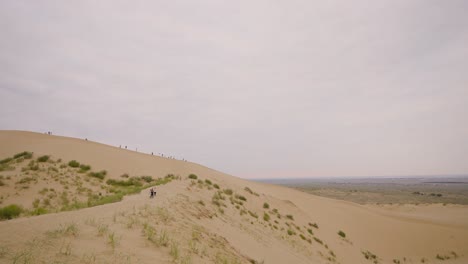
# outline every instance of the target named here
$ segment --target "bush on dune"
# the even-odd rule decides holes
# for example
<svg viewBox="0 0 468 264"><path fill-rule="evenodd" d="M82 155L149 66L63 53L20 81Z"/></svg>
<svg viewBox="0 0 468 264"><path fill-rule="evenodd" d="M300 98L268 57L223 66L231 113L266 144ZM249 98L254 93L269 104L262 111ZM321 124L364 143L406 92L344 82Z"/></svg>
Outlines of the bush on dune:
<svg viewBox="0 0 468 264"><path fill-rule="evenodd" d="M88 177L89 176L100 179L102 179L100 180L104 179L107 174L107 171L103 170L99 172L92 172L88 173Z"/></svg>
<svg viewBox="0 0 468 264"><path fill-rule="evenodd" d="M91 166L89 165L81 164L79 167L81 169L77 172L82 173L89 171L91 168Z"/></svg>
<svg viewBox="0 0 468 264"><path fill-rule="evenodd" d="M21 206L14 204L10 204L12 205L9 205L0 209L0 219L12 219L17 217L23 212L23 208Z"/></svg>
<svg viewBox="0 0 468 264"><path fill-rule="evenodd" d="M68 165L73 168L78 168L80 165L80 163L75 160L73 160L69 162Z"/></svg>
<svg viewBox="0 0 468 264"><path fill-rule="evenodd" d="M346 237L346 234L342 231L340 230L338 233L338 235L344 238Z"/></svg>
<svg viewBox="0 0 468 264"><path fill-rule="evenodd" d="M47 162L49 160L50 156L46 155L45 155L43 156L42 156L38 158L37 159L38 162Z"/></svg>
<svg viewBox="0 0 468 264"><path fill-rule="evenodd" d="M32 158L32 152L29 152L25 151L20 153L15 154L13 158L16 159L20 158L21 157L25 158L23 159L28 159Z"/></svg>
<svg viewBox="0 0 468 264"><path fill-rule="evenodd" d="M139 180L138 178L132 177L127 180L118 180L110 179L106 181L107 184L117 186L142 186L142 184Z"/></svg>
<svg viewBox="0 0 468 264"><path fill-rule="evenodd" d="M5 164L13 160L10 156L9 158L7 158L0 160L0 164Z"/></svg>

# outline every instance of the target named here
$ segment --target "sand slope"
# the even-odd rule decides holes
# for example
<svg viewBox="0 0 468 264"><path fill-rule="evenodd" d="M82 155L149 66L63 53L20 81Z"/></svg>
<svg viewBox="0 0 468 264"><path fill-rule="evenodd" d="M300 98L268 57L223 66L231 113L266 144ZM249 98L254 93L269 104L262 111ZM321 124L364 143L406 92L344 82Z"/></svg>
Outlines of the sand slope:
<svg viewBox="0 0 468 264"><path fill-rule="evenodd" d="M230 176L194 163L163 158L78 139L17 131L0 131L0 159L24 151L33 151L35 156L50 155L53 159L76 160L108 171L106 178L118 179L123 174L163 177L168 174L180 175L181 179L157 187L158 193L156 199L149 199L146 191L136 195L126 196L123 201L79 210L25 217L0 222L0 263L10 263L16 259L19 263L49 263L54 261L68 263L252 263L391 263L399 261L403 263L468 263L468 226L461 224L468 213L467 207L448 207L440 206L414 214L397 210L386 210L362 206L352 203L319 197L283 187L253 182ZM191 173L220 186L220 190L233 189L232 195L222 193L217 201L226 206L213 204L218 191L213 185L190 180L186 177ZM18 191L8 199L8 203L24 200L28 192ZM340 229L346 233L346 240L336 234ZM6 192L12 185L0 186L0 192ZM376 255L367 259L363 253L368 251ZM446 260L437 260L437 254L451 258ZM0 174L16 176L17 171ZM245 197L246 201L235 198L236 194ZM439 215L451 215L441 221ZM267 220L263 219L265 212L271 217ZM270 208L262 208L267 202ZM252 192L246 191L247 186ZM312 227L315 222L318 227Z"/></svg>

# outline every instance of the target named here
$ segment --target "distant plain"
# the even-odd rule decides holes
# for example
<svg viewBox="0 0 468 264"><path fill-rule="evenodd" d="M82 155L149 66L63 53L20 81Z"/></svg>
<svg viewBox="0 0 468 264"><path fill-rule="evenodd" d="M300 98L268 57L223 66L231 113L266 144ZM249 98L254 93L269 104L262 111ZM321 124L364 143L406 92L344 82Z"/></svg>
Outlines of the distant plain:
<svg viewBox="0 0 468 264"><path fill-rule="evenodd" d="M447 204L457 204L468 205L468 175L464 176L435 176L413 177L357 178L318 178L296 179L262 179L257 181L286 186L293 188L315 195L336 199L344 200L362 204L432 204L436 203Z"/></svg>

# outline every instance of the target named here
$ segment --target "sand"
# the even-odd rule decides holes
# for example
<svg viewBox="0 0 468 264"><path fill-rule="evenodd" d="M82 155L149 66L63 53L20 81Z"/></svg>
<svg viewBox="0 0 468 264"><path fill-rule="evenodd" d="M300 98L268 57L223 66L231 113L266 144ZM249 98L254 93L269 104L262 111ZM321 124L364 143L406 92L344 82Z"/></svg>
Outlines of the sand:
<svg viewBox="0 0 468 264"><path fill-rule="evenodd" d="M316 196L289 188L244 180L194 163L164 158L79 139L19 131L0 131L0 160L26 150L34 152L33 160L41 155L50 155L52 160L62 159L65 164L72 159L91 165L94 170L107 170L106 179L120 179L124 173L134 176L148 175L159 178L173 173L177 178L167 184L155 187L158 192L155 199L149 199L147 190L125 197L122 201L78 210L58 212L35 216L26 216L6 221L0 221L0 263L53 263L171 263L399 263L468 263L468 227L467 223L468 207L460 206L394 205L390 208L368 206ZM12 179L0 188L2 194L11 193L0 206L16 203L32 210L31 196L36 197L39 191L52 183L50 171L45 170L37 174L39 180L25 189L19 188L13 179L22 173L20 166L13 171L0 172L4 176L10 175ZM215 200L226 206L213 204L217 191L213 184L219 185L220 189L232 189L234 194L221 194L224 199ZM104 184L92 178L87 184L92 192L98 192ZM86 178L63 168L63 177ZM202 183L186 178L191 173L196 174ZM336 233L341 230L347 235L344 239ZM55 181L54 189L61 190L62 186ZM235 198L236 194L245 197L246 201ZM75 190L71 187L66 191L72 194ZM362 252L370 252L367 260ZM59 163L51 163L46 166L58 166ZM263 219L266 212L271 219ZM268 203L269 208L264 208L264 203ZM208 179L212 184L204 183ZM252 192L246 191L247 186ZM318 228L312 227L316 223Z"/></svg>

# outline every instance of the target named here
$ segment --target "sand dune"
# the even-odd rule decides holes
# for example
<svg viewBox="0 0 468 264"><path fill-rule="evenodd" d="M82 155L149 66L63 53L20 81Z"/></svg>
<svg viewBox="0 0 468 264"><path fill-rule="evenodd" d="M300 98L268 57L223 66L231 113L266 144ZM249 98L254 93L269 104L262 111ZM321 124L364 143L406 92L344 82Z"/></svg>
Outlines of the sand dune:
<svg viewBox="0 0 468 264"><path fill-rule="evenodd" d="M32 161L43 155L50 155L50 162L39 163L36 171L23 169L30 161L11 161L10 169L0 172L6 185L0 187L3 196L1 206L15 203L32 212L35 198L42 205L47 194L40 194L41 190L54 186L54 192L58 193L49 206L49 213L35 216L25 213L19 218L0 222L0 263L49 263L53 262L76 263L419 263L468 263L468 227L464 221L468 213L467 206L431 206L430 210L419 207L413 210L406 210L404 205L385 209L372 207L310 195L293 189L243 180L194 163L158 157L84 140L19 131L0 131L0 160L26 150L33 152ZM53 201L59 202L65 191L69 200L75 191L82 187L90 191L72 197L78 201L98 192L111 195L113 187L105 184L107 179L124 180L123 174L134 176L146 175L163 179L169 174L175 175L169 182L155 187L158 193L155 199L149 199L147 190L123 197L123 201L74 210L52 210ZM72 159L91 166L93 171L106 170L105 180L96 179L80 173L66 165ZM19 184L21 177L33 178L31 185ZM187 178L189 174L198 175L196 180ZM346 234L345 239L337 234L340 230Z"/></svg>

